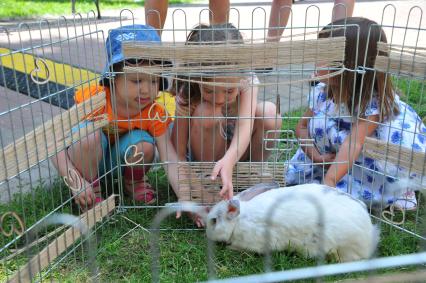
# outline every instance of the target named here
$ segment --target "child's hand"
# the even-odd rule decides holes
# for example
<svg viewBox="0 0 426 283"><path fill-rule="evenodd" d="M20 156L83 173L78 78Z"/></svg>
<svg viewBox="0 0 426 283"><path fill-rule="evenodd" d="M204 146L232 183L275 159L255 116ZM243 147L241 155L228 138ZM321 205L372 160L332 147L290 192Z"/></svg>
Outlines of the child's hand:
<svg viewBox="0 0 426 283"><path fill-rule="evenodd" d="M204 227L205 225L202 217L196 213L186 212L186 213L194 222L197 226L199 228ZM190 186L185 184L186 185L181 185L179 189L179 193L184 192L190 192L191 188L196 189L200 191L204 190L204 188L200 185L194 185L192 184L190 188ZM191 175L195 174L194 173L189 166L185 165L182 165L183 171L186 176ZM182 211L178 210L176 213L176 219L179 219L182 215ZM178 194L178 202L181 202L181 199ZM196 176L192 176L191 178L197 178ZM208 212L208 210L205 211Z"/></svg>
<svg viewBox="0 0 426 283"><path fill-rule="evenodd" d="M186 212L188 216L192 219L199 229L205 226L205 224L202 217L196 213ZM182 216L182 212L181 211L177 211L176 215L176 219L178 219ZM206 209L205 207L207 213L209 209L207 206Z"/></svg>
<svg viewBox="0 0 426 283"><path fill-rule="evenodd" d="M91 184L85 180L74 170L70 170L68 176L64 177L64 181L71 191L75 197L75 201L77 205L79 205L82 210L86 210L91 208L95 205L96 201L96 196L93 188Z"/></svg>
<svg viewBox="0 0 426 283"><path fill-rule="evenodd" d="M337 187L336 186L336 184L335 180L328 178L326 177L328 176L325 176L323 182L324 184L329 186L333 188Z"/></svg>
<svg viewBox="0 0 426 283"><path fill-rule="evenodd" d="M325 154L320 154L317 156L316 156L314 161L317 162L325 163L329 163L334 161L336 157L336 154L334 153L323 153ZM327 168L330 167L331 164L325 164L323 165Z"/></svg>
<svg viewBox="0 0 426 283"><path fill-rule="evenodd" d="M96 201L95 202L96 198L94 191L90 184L85 184L89 186L84 190L77 196L75 198L75 202L84 210L92 208L95 205Z"/></svg>
<svg viewBox="0 0 426 283"><path fill-rule="evenodd" d="M75 196L75 201L81 208L84 211L91 208L95 205L96 201L96 196L94 190L92 186L89 182L85 181L83 183L83 188L79 191L77 191L71 188L72 192Z"/></svg>
<svg viewBox="0 0 426 283"><path fill-rule="evenodd" d="M233 165L229 162L224 159L222 159L218 161L213 169L211 177L212 180L216 180L218 174L220 174L222 181L222 188L219 194L223 199L231 199L233 196L232 174L233 169Z"/></svg>

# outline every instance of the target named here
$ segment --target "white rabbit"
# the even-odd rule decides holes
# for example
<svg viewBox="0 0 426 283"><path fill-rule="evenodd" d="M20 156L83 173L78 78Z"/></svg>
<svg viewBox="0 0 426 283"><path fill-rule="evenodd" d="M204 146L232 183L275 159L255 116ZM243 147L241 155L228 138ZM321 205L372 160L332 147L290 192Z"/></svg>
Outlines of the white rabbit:
<svg viewBox="0 0 426 283"><path fill-rule="evenodd" d="M207 217L207 237L212 240L226 242L233 248L253 251L259 253L265 253L266 232L269 231L268 249L277 251L287 249L288 247L295 248L312 257L318 257L322 255L322 250L325 254L332 253L337 253L339 260L344 262L368 258L373 254L379 239L379 230L372 223L364 203L351 197L351 196L324 185L314 184L307 184L283 188L278 188L270 184L261 184L245 191L228 201L223 200L214 206L210 211ZM320 209L323 214L323 236L321 241L319 222Z"/></svg>

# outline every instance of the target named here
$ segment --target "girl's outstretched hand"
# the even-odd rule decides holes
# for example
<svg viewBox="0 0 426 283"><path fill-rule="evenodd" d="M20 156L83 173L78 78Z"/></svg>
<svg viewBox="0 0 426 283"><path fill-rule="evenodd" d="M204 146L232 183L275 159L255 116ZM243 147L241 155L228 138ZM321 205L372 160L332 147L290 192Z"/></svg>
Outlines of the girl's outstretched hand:
<svg viewBox="0 0 426 283"><path fill-rule="evenodd" d="M205 226L204 220L203 219L200 215L196 213L186 212L186 213L193 221L197 226L199 228L201 228ZM180 210L176 212L176 219L177 219L181 218L182 214L182 210L181 212ZM204 209L207 214L211 208L206 206Z"/></svg>
<svg viewBox="0 0 426 283"><path fill-rule="evenodd" d="M198 226L196 227L201 228L205 226L205 225L202 215L201 217L198 213L188 212L183 212ZM193 184L189 186L188 185L184 185L178 189L185 191L190 191L191 187L196 190L201 191L205 190L204 189L202 185L195 185ZM182 165L184 174L188 176L193 174L194 173L189 166L183 165ZM177 219L181 218L182 214L182 210L178 210L176 213L176 219ZM207 214L209 210L209 207L204 207L204 210ZM178 202L183 202L180 198L179 196L178 198ZM196 178L196 176L192 176L191 178Z"/></svg>
<svg viewBox="0 0 426 283"><path fill-rule="evenodd" d="M202 218L202 217L197 214L189 212L186 212L187 214L193 221L197 226L199 228L201 228L205 226L204 222ZM179 210L176 214L176 219L178 219L182 216L182 212L180 211Z"/></svg>
<svg viewBox="0 0 426 283"><path fill-rule="evenodd" d="M335 188L336 186L336 181L327 177L326 175L323 181L324 184L330 187Z"/></svg>
<svg viewBox="0 0 426 283"><path fill-rule="evenodd" d="M220 174L222 182L222 188L219 194L223 199L230 199L234 196L233 195L232 174L233 166L232 162L230 162L225 159L220 159L216 164L213 169L211 176L211 180L216 180L217 176Z"/></svg>

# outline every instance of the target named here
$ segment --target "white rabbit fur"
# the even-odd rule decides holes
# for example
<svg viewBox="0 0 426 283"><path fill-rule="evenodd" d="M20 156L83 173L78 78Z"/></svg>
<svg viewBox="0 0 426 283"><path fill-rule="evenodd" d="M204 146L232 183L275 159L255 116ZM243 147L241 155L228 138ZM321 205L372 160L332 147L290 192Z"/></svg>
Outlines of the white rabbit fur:
<svg viewBox="0 0 426 283"><path fill-rule="evenodd" d="M283 250L289 247L302 251L308 256L315 257L321 256L321 250L318 245L320 238L318 209L322 209L324 216L324 223L322 244L324 253L337 253L339 260L343 262L369 258L375 250L379 239L379 231L372 223L364 203L353 198L349 195L324 185L314 184L305 184L296 186L269 190L256 196L248 201L239 200L238 195L228 202L224 200L215 205L210 211L207 218L207 237L212 240L229 243L232 248L253 251L259 253L265 253L265 245L266 231L269 230L269 250ZM268 217L271 207L276 207L273 211L273 217L268 223Z"/></svg>

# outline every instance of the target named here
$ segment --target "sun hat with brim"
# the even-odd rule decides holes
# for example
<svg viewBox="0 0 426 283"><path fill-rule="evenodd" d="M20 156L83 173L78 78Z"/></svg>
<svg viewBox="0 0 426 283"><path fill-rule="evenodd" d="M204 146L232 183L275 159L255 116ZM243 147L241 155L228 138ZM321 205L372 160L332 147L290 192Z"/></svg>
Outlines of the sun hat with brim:
<svg viewBox="0 0 426 283"><path fill-rule="evenodd" d="M102 73L102 80L101 80L104 84L108 84L108 80L114 77L113 69L113 65L122 62L127 59L132 59L130 58L125 58L122 49L122 42L139 42L156 43L160 44L161 40L156 30L150 26L146 25L129 25L127 26L122 26L118 28L109 30L109 35L106 41L106 64ZM167 89L167 79L160 79L160 90ZM170 64L170 62L155 61L156 64Z"/></svg>

